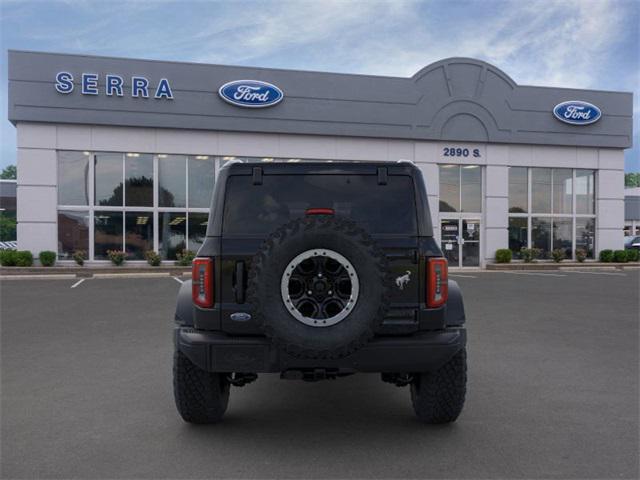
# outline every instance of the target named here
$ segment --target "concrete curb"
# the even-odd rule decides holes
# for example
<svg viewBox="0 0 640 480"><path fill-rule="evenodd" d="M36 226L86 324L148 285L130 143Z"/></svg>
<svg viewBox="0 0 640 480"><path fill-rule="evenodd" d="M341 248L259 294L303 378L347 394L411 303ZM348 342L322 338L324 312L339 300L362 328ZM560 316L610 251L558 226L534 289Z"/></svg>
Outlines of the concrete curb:
<svg viewBox="0 0 640 480"><path fill-rule="evenodd" d="M24 280L69 280L78 278L75 274L60 274L40 275L36 274L30 275L19 275L0 275L0 280L9 280L13 281Z"/></svg>
<svg viewBox="0 0 640 480"><path fill-rule="evenodd" d="M630 263L615 263L593 262L586 262L582 263L576 262L565 262L557 263L553 262L535 263L531 263L517 262L519 263L497 264L487 264L486 269L492 271L500 271L523 270L533 271L548 270L569 270L573 269L594 270L616 270L635 269L640 268L640 264L636 262Z"/></svg>
<svg viewBox="0 0 640 480"><path fill-rule="evenodd" d="M51 278L62 275L77 278L95 278L137 276L142 277L181 276L192 273L190 267L176 266L142 267L138 266L130 267L132 266L115 267L111 266L99 267L72 267L0 267L0 278L5 279L19 276L24 278L28 276L35 278L46 277Z"/></svg>

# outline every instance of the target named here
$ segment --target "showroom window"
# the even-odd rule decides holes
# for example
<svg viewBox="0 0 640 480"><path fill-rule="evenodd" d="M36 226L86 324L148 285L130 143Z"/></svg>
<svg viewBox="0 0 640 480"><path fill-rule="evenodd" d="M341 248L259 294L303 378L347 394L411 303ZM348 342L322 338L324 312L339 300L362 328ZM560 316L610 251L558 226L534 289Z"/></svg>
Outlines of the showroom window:
<svg viewBox="0 0 640 480"><path fill-rule="evenodd" d="M84 250L90 260L108 260L107 250L125 250L128 260L144 260L144 253L149 250L158 251L165 260L175 259L177 253L187 248L196 252L204 240L215 176L216 166L221 160L216 157L204 155L193 156L137 153L58 151L58 253L60 259L71 259L74 251Z"/></svg>
<svg viewBox="0 0 640 480"><path fill-rule="evenodd" d="M480 213L482 210L482 168L478 165L439 165L439 174L440 196L439 208L440 212Z"/></svg>
<svg viewBox="0 0 640 480"><path fill-rule="evenodd" d="M574 259L576 249L584 249L587 253L588 258L593 258L595 249L595 170L578 169L509 167L509 220L508 224L509 246L515 258L520 258L520 250L525 247L540 249L542 258L550 258L553 249L563 249L566 258Z"/></svg>

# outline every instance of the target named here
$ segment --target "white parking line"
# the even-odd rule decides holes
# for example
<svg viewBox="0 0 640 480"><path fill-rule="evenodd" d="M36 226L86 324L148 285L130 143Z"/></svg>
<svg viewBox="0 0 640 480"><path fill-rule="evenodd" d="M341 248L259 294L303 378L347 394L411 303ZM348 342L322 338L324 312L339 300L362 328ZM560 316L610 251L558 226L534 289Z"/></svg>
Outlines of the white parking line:
<svg viewBox="0 0 640 480"><path fill-rule="evenodd" d="M569 272L574 273L586 274L599 275L622 276L626 276L626 274L622 273L603 272L591 271L584 271L572 270Z"/></svg>
<svg viewBox="0 0 640 480"><path fill-rule="evenodd" d="M182 284L185 283L177 277L175 276L171 277L179 283Z"/></svg>
<svg viewBox="0 0 640 480"><path fill-rule="evenodd" d="M79 280L70 287L71 288L75 288L85 281L86 279L87 278L83 278Z"/></svg>
<svg viewBox="0 0 640 480"><path fill-rule="evenodd" d="M454 277L471 278L477 278L476 276L468 275L453 274L449 274L449 277Z"/></svg>
<svg viewBox="0 0 640 480"><path fill-rule="evenodd" d="M529 272L521 272L507 271L503 271L499 273L522 275L543 276L563 277L567 276L564 274L545 273Z"/></svg>

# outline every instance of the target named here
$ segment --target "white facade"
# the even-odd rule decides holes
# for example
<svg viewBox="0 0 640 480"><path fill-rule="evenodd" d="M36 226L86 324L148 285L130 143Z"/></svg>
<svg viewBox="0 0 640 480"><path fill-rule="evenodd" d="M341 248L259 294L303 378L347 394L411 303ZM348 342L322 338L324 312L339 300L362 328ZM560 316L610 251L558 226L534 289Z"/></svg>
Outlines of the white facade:
<svg viewBox="0 0 640 480"><path fill-rule="evenodd" d="M290 134L270 134L78 125L64 125L17 122L18 154L18 181L17 194L18 216L18 248L30 250L36 254L43 250L57 251L58 234L57 217L57 151L64 150L251 157L275 157L305 159L387 161L410 160L416 163L424 173L435 234L440 241L439 217L439 164L473 164L483 168L482 212L477 215L480 221L480 248L481 266L493 261L496 249L508 247L508 193L509 166L590 169L596 170L596 233L595 250L623 248L624 206L624 150L617 148L572 147L382 139ZM480 156L473 158L443 156L444 147L459 147L479 150Z"/></svg>

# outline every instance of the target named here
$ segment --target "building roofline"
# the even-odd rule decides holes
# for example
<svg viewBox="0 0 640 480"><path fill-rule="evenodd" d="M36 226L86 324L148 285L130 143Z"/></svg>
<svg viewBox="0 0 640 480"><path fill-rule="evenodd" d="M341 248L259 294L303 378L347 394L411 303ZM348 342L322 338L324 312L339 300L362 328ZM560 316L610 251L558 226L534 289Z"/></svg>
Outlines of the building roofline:
<svg viewBox="0 0 640 480"><path fill-rule="evenodd" d="M56 52L22 49L8 49L7 53L47 54L45 55L72 56L82 58L93 58L155 63L169 63L169 64L234 68L252 70L302 73L315 74L337 75L348 77L371 78L402 80L416 80L431 71L446 64L457 63L471 63L492 70L513 86L532 88L570 90L628 94L633 95L633 91L608 90L576 87L542 86L518 83L502 69L493 64L480 59L469 57L450 57L438 60L423 67L409 77L402 76L369 74L314 70L279 68L230 64L210 63L187 61L142 58L136 57L124 57L108 55L99 55L84 53L72 53Z"/></svg>

